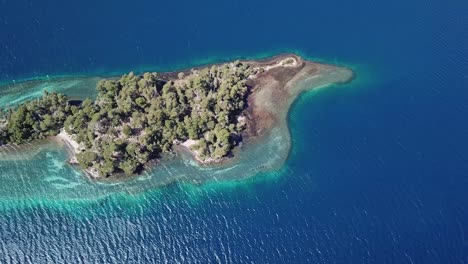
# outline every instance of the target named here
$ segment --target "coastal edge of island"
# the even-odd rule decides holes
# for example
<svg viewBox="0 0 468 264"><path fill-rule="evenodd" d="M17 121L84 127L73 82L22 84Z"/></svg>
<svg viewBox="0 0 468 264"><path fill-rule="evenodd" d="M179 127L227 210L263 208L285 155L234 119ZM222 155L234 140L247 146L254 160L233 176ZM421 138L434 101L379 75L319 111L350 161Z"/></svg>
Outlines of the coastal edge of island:
<svg viewBox="0 0 468 264"><path fill-rule="evenodd" d="M228 167L253 145L264 140L274 127L283 127L283 130L287 130L287 114L291 105L302 92L333 84L342 84L351 81L354 77L354 72L348 68L308 61L294 54L283 54L260 60L245 60L228 63L228 64L241 63L254 70L246 78L246 86L248 90L245 109L237 116L236 123L242 123L243 128L240 134L242 139L240 143L241 147L236 147L226 155L218 158L204 157L193 147L199 143L197 140L189 139L183 141L174 140L172 146L174 153L185 153L196 161L199 166L221 166ZM86 150L86 146L78 142L75 135L66 132L64 128L57 135L50 138L66 146L69 151L69 164L79 165L77 154L81 153ZM158 73L158 78L171 82L179 82L184 79L183 76L188 76L198 71L216 66L221 66L227 63L217 63L180 71ZM289 154L291 142L289 135L282 139L288 142L281 142L281 153L275 153L284 161ZM94 180L102 178L95 169L83 169L90 178ZM150 166L150 161L144 166Z"/></svg>

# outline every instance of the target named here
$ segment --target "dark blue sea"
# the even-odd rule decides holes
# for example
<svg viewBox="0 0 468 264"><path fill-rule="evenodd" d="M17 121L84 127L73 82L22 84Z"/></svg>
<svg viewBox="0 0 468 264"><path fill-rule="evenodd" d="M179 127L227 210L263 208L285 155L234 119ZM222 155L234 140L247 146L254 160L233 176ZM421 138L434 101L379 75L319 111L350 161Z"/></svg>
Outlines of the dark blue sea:
<svg viewBox="0 0 468 264"><path fill-rule="evenodd" d="M119 1L0 0L0 82L10 84L26 79L47 79L56 76L78 76L113 75L132 70L139 72L146 70L168 71L207 63L246 58L260 58L285 52L294 52L308 59L350 67L357 75L350 84L334 86L303 94L294 104L288 117L292 138L292 150L285 164L277 171L255 175L247 179L213 181L198 185L178 182L165 186L136 191L122 184L114 194L98 184L83 180L72 186L70 178L82 179L81 175L65 165L65 154L55 149L39 151L30 161L0 160L0 263L424 263L468 263L468 2L464 0L438 0L273 1ZM73 199L54 199L58 194Z"/></svg>

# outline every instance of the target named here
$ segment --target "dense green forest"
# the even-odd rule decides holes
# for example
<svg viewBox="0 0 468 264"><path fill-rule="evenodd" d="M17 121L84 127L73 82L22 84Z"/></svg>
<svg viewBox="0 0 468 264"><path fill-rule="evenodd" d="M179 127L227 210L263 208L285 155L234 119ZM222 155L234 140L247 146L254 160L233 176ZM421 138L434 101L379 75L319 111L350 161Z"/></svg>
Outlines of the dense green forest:
<svg viewBox="0 0 468 264"><path fill-rule="evenodd" d="M15 109L8 109L0 120L0 143L14 143L19 144L38 139L43 139L49 136L57 135L62 127L66 119L72 112L73 106L68 105L68 98L61 94L44 92L42 97L25 103L20 105Z"/></svg>
<svg viewBox="0 0 468 264"><path fill-rule="evenodd" d="M103 176L123 172L128 175L140 172L148 161L172 151L173 145L189 140L193 142L192 148L200 160L215 161L227 156L240 140L245 124L240 117L245 108L249 91L246 83L247 78L256 71L249 66L238 62L178 74L178 79L166 80L155 73L146 73L142 75L127 74L118 79L103 80L97 85L98 95L95 101L86 100L79 106L71 106L66 96L53 93L45 93L43 97L23 104L14 109L6 111L0 125L0 139L2 143L21 143L58 134L61 128L75 137L76 141L82 145L85 150L77 154L77 160L84 169Z"/></svg>

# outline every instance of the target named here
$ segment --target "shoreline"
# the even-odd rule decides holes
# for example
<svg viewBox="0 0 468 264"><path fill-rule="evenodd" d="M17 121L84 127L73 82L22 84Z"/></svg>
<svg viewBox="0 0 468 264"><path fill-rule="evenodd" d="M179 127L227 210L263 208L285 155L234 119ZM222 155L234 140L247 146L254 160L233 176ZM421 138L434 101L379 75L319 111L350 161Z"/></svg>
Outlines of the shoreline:
<svg viewBox="0 0 468 264"><path fill-rule="evenodd" d="M67 159L68 164L69 164L78 168L79 167L79 163L76 156L79 152L83 151L84 148L76 141L71 137L73 136L69 134L63 129L62 129L59 134L51 138L53 140L58 141L64 144L68 154L68 161ZM93 180L98 178L98 175L94 174L92 171L86 170L80 168L89 178Z"/></svg>
<svg viewBox="0 0 468 264"><path fill-rule="evenodd" d="M264 157L260 158L254 169L246 165L248 169L242 173L268 171L281 166L290 154L291 142L289 127L287 123L287 118L291 105L302 92L333 84L342 84L352 81L354 74L350 69L329 64L323 64L305 60L294 54L280 54L275 56L256 60L240 60L240 62L247 64L254 68L261 69L258 73L248 77L247 84L250 90L247 100L248 105L242 115L247 125L246 130L242 132L242 141L232 152L230 156L215 160L199 158L197 152L191 148L197 141L175 142L173 151L176 159L188 159L193 161L195 167L222 171L242 164L247 156L258 151L262 144L272 144L273 157L269 160ZM69 164L77 165L76 154L84 149L65 131L61 131L55 138L66 145L69 155ZM164 79L177 82L179 73L190 72L225 63L214 63L180 71L157 73ZM151 171L160 171L160 167L155 169L153 163L161 164L164 160L154 162L150 161L145 167ZM83 170L91 180L98 180L98 174L88 170ZM138 176L132 176L129 178L138 178ZM113 176L109 178L121 178Z"/></svg>

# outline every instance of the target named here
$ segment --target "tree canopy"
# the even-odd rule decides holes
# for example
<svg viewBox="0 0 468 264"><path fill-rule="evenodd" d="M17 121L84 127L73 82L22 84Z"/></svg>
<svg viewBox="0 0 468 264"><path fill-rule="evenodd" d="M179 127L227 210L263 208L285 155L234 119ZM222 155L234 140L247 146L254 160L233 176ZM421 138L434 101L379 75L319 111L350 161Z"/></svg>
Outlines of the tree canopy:
<svg viewBox="0 0 468 264"><path fill-rule="evenodd" d="M2 123L0 137L0 141L3 143L14 143L19 144L32 141L32 140L41 139L58 134L66 119L71 113L71 108L68 104L68 98L62 94L52 93L45 91L42 97L25 103L20 105L15 109L10 109L4 114Z"/></svg>
<svg viewBox="0 0 468 264"><path fill-rule="evenodd" d="M156 73L145 73L139 76L133 73L125 74L121 78L104 80L97 84L98 95L95 101L86 100L79 106L69 106L67 96L46 92L42 98L25 103L8 112L4 121L5 125L0 130L0 140L5 143L11 142L20 143L55 135L63 128L70 134L75 135L76 141L86 147L86 151L77 154L77 159L83 168L96 170L101 176L108 176L114 173L123 172L128 175L140 172L148 161L171 151L174 144L190 140L198 142L193 147L199 159L215 161L227 156L237 144L245 125L239 118L245 108L249 91L246 83L249 76L255 72L252 68L239 62L236 62L193 71L188 74L180 74L172 80L163 79Z"/></svg>

